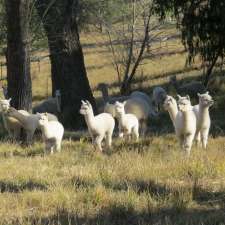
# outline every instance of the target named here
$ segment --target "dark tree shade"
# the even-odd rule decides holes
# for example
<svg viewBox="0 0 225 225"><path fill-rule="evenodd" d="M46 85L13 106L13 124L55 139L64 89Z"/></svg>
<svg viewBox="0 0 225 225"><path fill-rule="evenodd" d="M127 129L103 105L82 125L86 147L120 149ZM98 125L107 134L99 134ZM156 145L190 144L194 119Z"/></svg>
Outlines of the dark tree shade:
<svg viewBox="0 0 225 225"><path fill-rule="evenodd" d="M22 109L31 110L32 106L32 90L30 72L30 66L29 43L29 12L29 0L7 0L5 1L7 20L7 52L6 50L7 70L8 94L12 99L11 103L14 107L18 109Z"/></svg>
<svg viewBox="0 0 225 225"><path fill-rule="evenodd" d="M204 82L206 86L209 80L212 69L219 58L224 59L225 47L225 0L155 0L159 12L164 15L169 11L174 13L178 21L178 25L182 32L182 39L189 52L189 61L191 62L195 56L200 55L203 61L207 66L208 70L205 77Z"/></svg>
<svg viewBox="0 0 225 225"><path fill-rule="evenodd" d="M52 70L52 80L53 90L52 89L53 95L56 89L60 89L62 97L62 118L65 126L74 128L80 125L83 118L79 113L80 106L82 98L90 101L95 109L95 101L92 94L87 77L82 50L80 42L76 18L77 0L61 0L53 1L54 3L50 0L37 0L36 6L40 16L43 20L45 30L47 35L50 53L50 57Z"/></svg>

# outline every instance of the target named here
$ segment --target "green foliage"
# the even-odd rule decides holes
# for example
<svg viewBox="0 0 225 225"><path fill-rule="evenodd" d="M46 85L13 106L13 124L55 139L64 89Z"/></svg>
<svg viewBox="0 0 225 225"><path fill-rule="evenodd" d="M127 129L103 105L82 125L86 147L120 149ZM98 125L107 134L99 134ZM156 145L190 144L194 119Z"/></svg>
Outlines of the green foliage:
<svg viewBox="0 0 225 225"><path fill-rule="evenodd" d="M157 12L161 14L163 18L168 11L173 11L173 12L177 19L178 23L177 23L182 32L182 39L184 44L188 50L189 54L189 62L192 62L196 55L201 55L202 61L208 65L214 65L218 58L223 59L225 51L225 4L224 0L198 0L200 1L192 0L174 0L172 1L168 0L164 1L160 0L156 0L156 6Z"/></svg>

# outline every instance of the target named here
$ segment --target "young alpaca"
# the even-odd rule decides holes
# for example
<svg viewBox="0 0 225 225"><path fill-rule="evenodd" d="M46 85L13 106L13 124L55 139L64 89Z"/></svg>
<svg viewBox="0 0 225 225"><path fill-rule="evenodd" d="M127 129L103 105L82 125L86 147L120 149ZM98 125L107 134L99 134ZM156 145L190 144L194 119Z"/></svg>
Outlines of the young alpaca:
<svg viewBox="0 0 225 225"><path fill-rule="evenodd" d="M190 99L188 95L186 97L182 97L178 95L178 108L179 110L175 119L175 126L176 134L179 140L181 147L185 150L189 157L191 149L193 140L195 136L196 130L196 117L193 111L193 107L191 105Z"/></svg>
<svg viewBox="0 0 225 225"><path fill-rule="evenodd" d="M119 124L119 137L123 137L123 134L127 135L128 140L132 135L136 140L137 141L139 137L139 123L137 117L133 114L127 114L126 115L124 105L125 107L126 102L123 103L117 102L115 104L116 117L118 118Z"/></svg>
<svg viewBox="0 0 225 225"><path fill-rule="evenodd" d="M10 109L10 104L11 98L9 99L0 100L0 109L2 116L4 128L6 129L10 137L15 140L19 138L21 133L22 125L16 118L9 116L8 111L9 107ZM19 112L25 115L29 115L29 113L27 111L23 110L19 110Z"/></svg>
<svg viewBox="0 0 225 225"><path fill-rule="evenodd" d="M209 107L213 105L214 102L208 92L204 93L206 94L200 94L198 93L199 100L199 104L194 106L193 109L197 119L197 123L196 138L198 146L200 142L201 139L201 142L202 146L205 150L207 145L208 140L208 136L211 123L209 112Z"/></svg>
<svg viewBox="0 0 225 225"><path fill-rule="evenodd" d="M82 100L81 108L80 110L80 114L84 115L87 126L92 139L92 142L95 148L101 152L102 152L102 148L101 144L103 139L105 138L106 140L106 144L108 148L111 147L113 130L114 130L115 124L114 118L108 113L102 113L98 115L94 116L93 110L91 105L88 101L84 101Z"/></svg>
<svg viewBox="0 0 225 225"><path fill-rule="evenodd" d="M37 113L40 118L38 121L38 124L42 132L42 137L45 144L45 152L50 151L52 155L55 148L59 153L61 150L61 145L62 139L64 132L64 128L62 124L60 122L56 121L49 121L47 115L45 114L41 114Z"/></svg>

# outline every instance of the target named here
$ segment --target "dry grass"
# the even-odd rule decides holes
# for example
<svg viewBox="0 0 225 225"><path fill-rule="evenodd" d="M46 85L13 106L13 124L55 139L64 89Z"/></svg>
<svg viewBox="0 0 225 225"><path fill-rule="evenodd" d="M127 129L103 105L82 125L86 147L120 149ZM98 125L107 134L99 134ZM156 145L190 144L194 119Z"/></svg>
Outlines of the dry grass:
<svg viewBox="0 0 225 225"><path fill-rule="evenodd" d="M0 224L30 224L55 224L59 225L80 224L102 224L106 225L127 224L153 225L196 224L225 224L225 137L220 125L224 123L224 92L220 95L215 96L216 102L212 116L213 124L212 135L209 140L209 148L205 151L194 146L190 159L185 158L183 153L179 149L174 134L169 134L167 130L172 130L170 121L167 114L163 113L159 121L151 121L150 127L154 126L159 130L158 135L152 133L138 142L126 144L115 138L112 150L101 155L94 152L86 133L82 132L76 133L66 132L66 138L63 142L63 152L52 155L44 155L42 142L36 141L33 147L27 148L3 140L0 144ZM165 54L152 60L146 59L139 70L144 72L143 82L135 82L134 88L141 87L150 92L152 87L159 84L167 85L169 77L176 73L181 77L197 77L201 71L197 70L185 70L185 53L179 54ZM91 86L94 89L99 82L115 83L117 81L115 73L110 63L110 54L107 47L99 44L104 42L104 38L101 34L82 34L81 39L84 46L85 61ZM51 91L50 80L50 63L46 60L41 62L41 71L39 72L37 63L32 63L33 91L34 98L38 100L49 95ZM167 53L174 50L181 51L183 48L178 40L172 40L168 43ZM118 94L118 86L110 89L110 94ZM100 92L94 91L94 95L98 97ZM47 79L49 84L47 89Z"/></svg>

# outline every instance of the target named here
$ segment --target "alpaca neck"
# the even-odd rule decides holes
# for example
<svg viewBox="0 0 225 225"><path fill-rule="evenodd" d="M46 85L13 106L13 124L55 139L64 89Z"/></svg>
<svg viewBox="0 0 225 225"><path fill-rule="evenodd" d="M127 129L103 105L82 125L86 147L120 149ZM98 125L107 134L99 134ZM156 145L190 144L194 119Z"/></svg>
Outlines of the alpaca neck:
<svg viewBox="0 0 225 225"><path fill-rule="evenodd" d="M188 127L189 123L190 125L190 121L192 118L191 117L191 113L189 113L193 111L191 110L186 110L188 111L184 111L182 112L183 116L183 119L184 127Z"/></svg>
<svg viewBox="0 0 225 225"><path fill-rule="evenodd" d="M6 130L8 130L8 127L6 119L7 113L2 112L2 116L3 124Z"/></svg>
<svg viewBox="0 0 225 225"><path fill-rule="evenodd" d="M94 116L93 111L85 115L85 120L88 127L92 129L93 126L95 126L94 121Z"/></svg>
<svg viewBox="0 0 225 225"><path fill-rule="evenodd" d="M209 107L204 107L200 105L199 106L199 118L200 120L204 120L209 117Z"/></svg>
<svg viewBox="0 0 225 225"><path fill-rule="evenodd" d="M11 116L15 118L21 122L23 124L25 124L27 120L27 116L24 115L16 110L17 111L14 111L8 115Z"/></svg>
<svg viewBox="0 0 225 225"><path fill-rule="evenodd" d="M55 99L56 98L57 111L60 112L61 112L61 96L60 95L56 95Z"/></svg>
<svg viewBox="0 0 225 225"><path fill-rule="evenodd" d="M176 117L178 112L178 108L177 105L174 105L174 107L171 107L169 111L168 110L171 119L174 125L175 119Z"/></svg>
<svg viewBox="0 0 225 225"><path fill-rule="evenodd" d="M102 95L102 99L103 97L104 102L108 102L109 98L108 91L108 89L106 85L104 85L101 89Z"/></svg>

